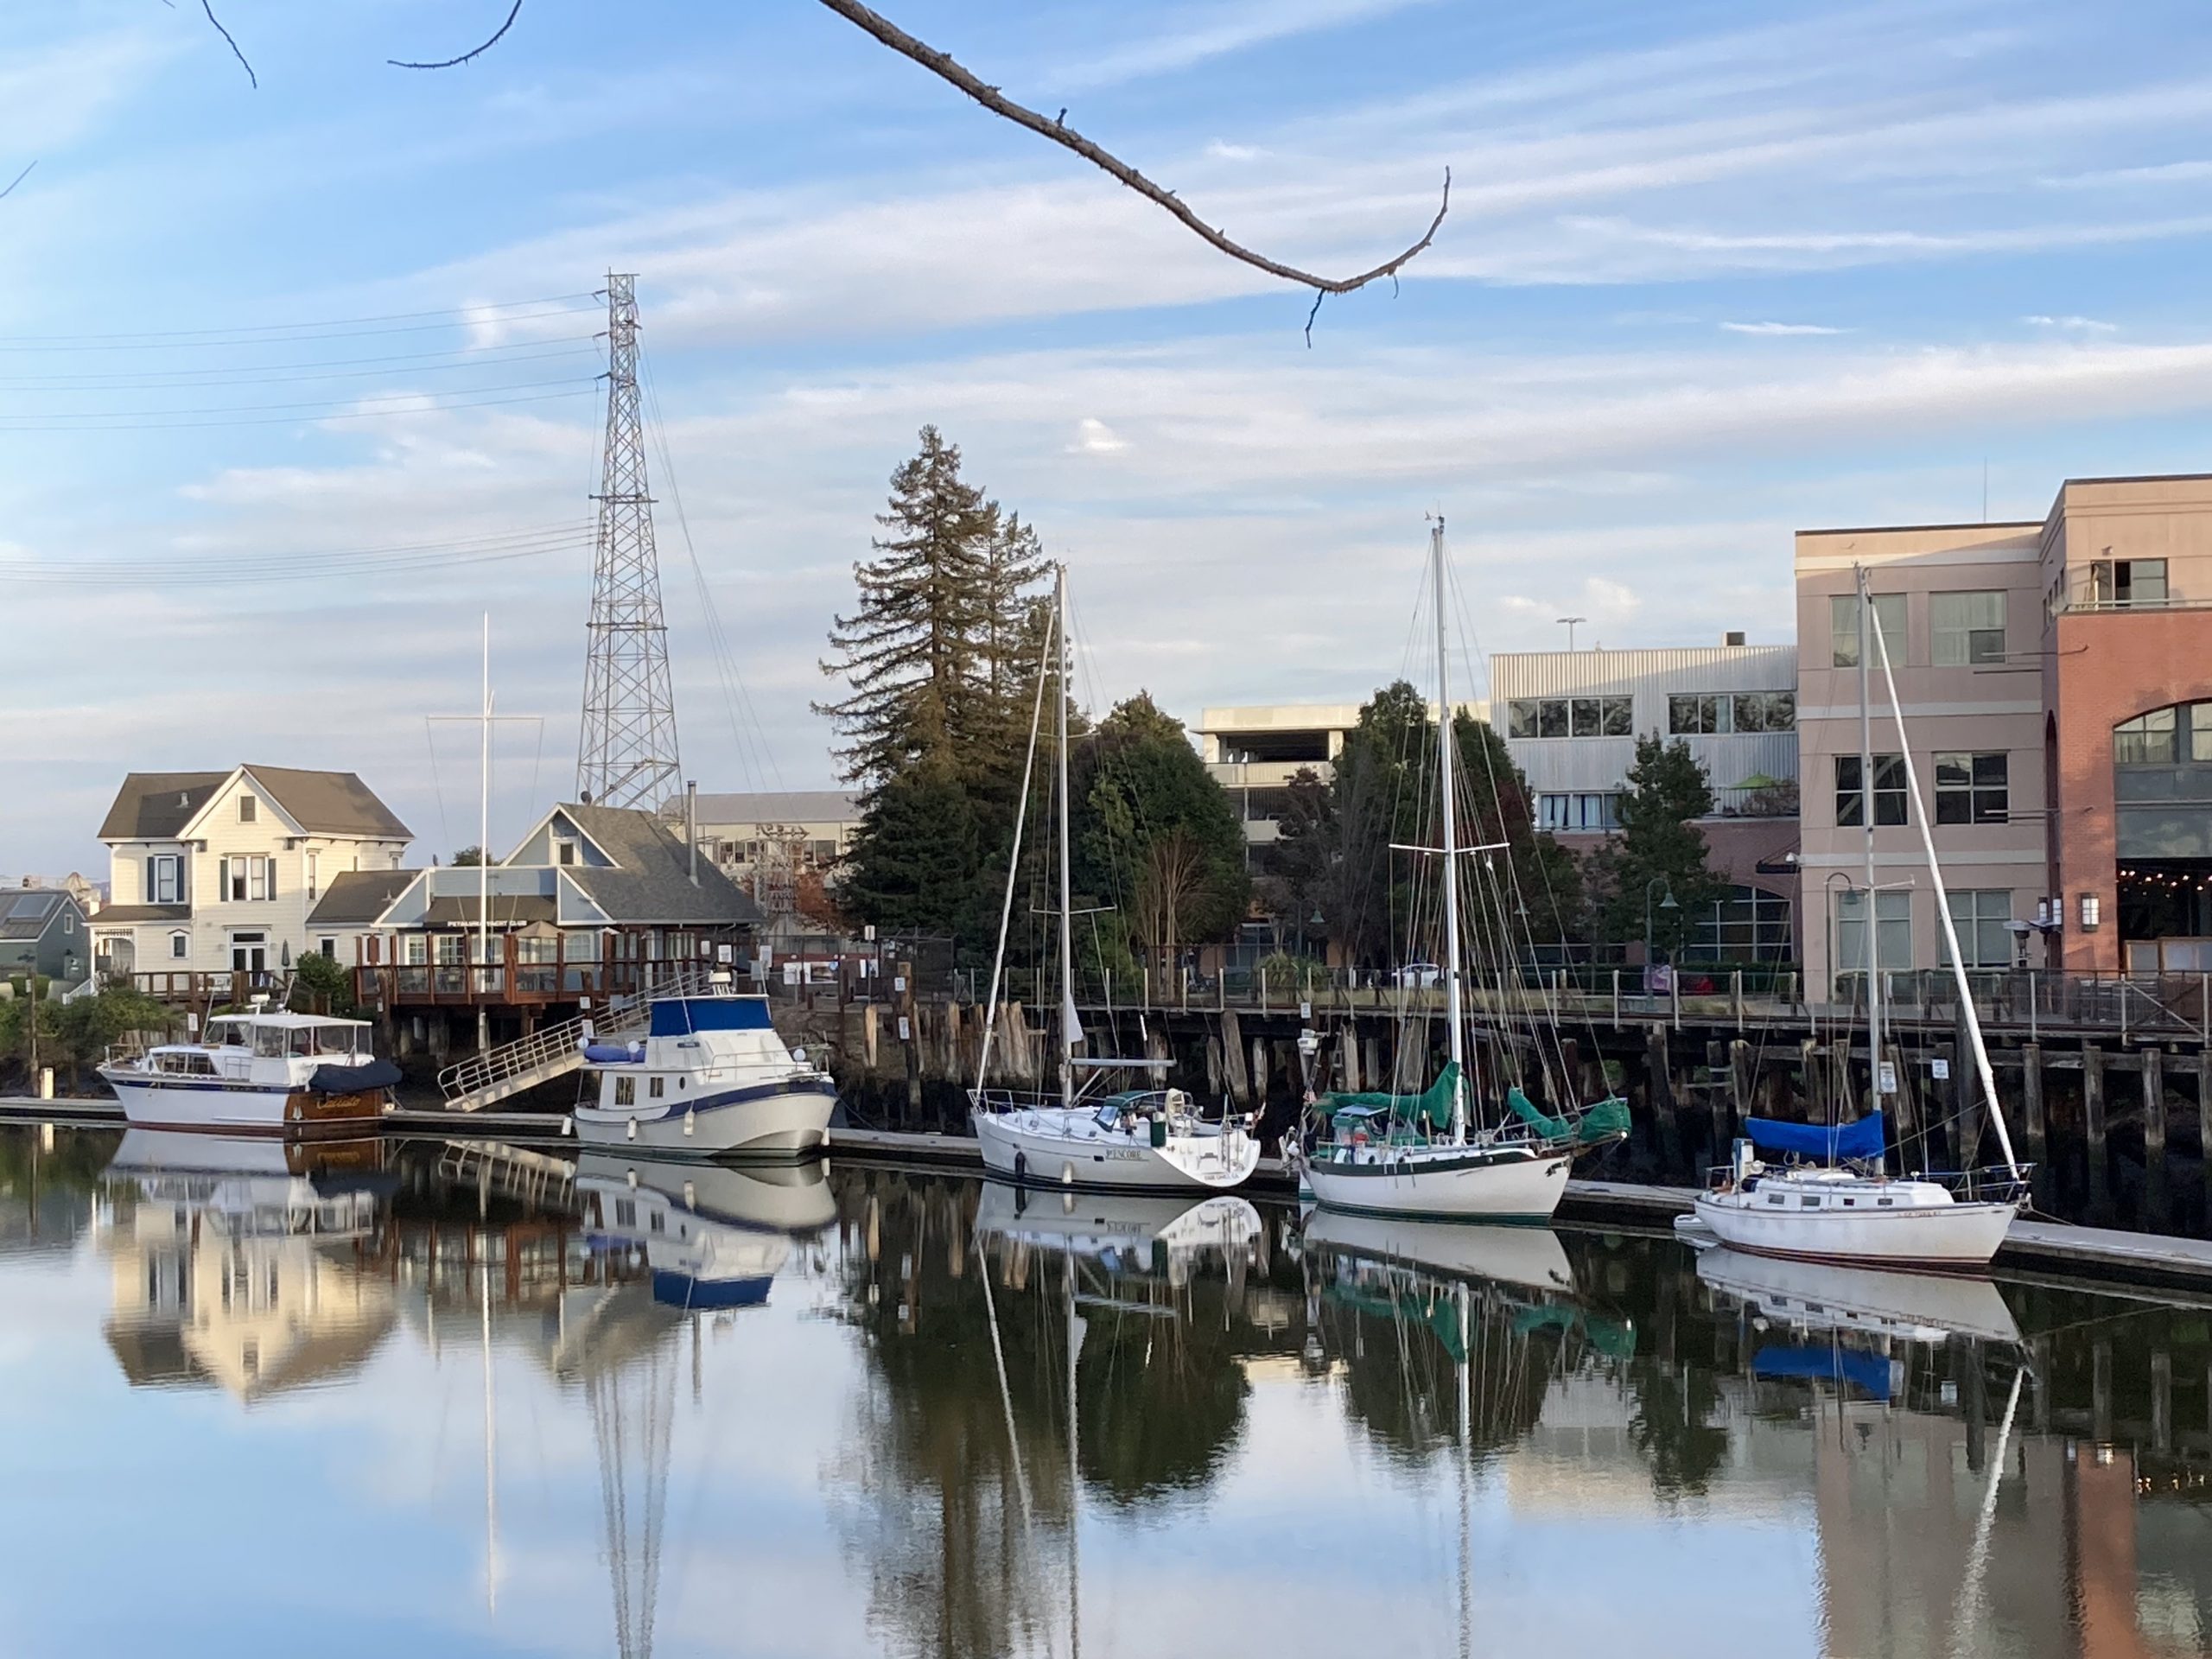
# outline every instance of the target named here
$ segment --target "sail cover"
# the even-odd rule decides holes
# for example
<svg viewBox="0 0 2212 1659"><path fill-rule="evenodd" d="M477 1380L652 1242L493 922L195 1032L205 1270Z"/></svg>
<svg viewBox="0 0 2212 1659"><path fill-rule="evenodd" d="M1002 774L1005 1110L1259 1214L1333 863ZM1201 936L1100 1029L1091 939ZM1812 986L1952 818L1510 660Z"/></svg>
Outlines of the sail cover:
<svg viewBox="0 0 2212 1659"><path fill-rule="evenodd" d="M1326 1119L1339 1111L1350 1108L1384 1111L1396 1120L1440 1129L1449 1127L1461 1070L1456 1063L1447 1062L1434 1084L1421 1094L1400 1096L1386 1092L1331 1093L1318 1099L1313 1109Z"/></svg>
<svg viewBox="0 0 2212 1659"><path fill-rule="evenodd" d="M1763 1150L1830 1161L1878 1161L1883 1159L1885 1143L1883 1113L1876 1112L1850 1123L1834 1127L1793 1123L1762 1118L1747 1118L1745 1128L1753 1144Z"/></svg>
<svg viewBox="0 0 2212 1659"><path fill-rule="evenodd" d="M1764 1379L1796 1379L1834 1382L1853 1386L1873 1400L1887 1400L1891 1395L1891 1362L1883 1356L1847 1348L1776 1344L1761 1348L1753 1357L1753 1376Z"/></svg>

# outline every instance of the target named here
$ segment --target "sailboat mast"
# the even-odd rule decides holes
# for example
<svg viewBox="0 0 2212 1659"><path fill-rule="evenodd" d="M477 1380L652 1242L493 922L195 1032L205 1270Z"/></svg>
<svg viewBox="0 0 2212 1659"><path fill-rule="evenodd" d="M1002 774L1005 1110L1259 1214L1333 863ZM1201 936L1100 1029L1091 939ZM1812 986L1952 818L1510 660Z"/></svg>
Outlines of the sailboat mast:
<svg viewBox="0 0 2212 1659"><path fill-rule="evenodd" d="M488 1050L488 1007L486 1001L486 976L488 967L488 808L493 707L489 671L490 617L487 610L483 621L482 681L480 778L480 836L478 847L479 893L477 955L478 969L470 988L478 1007L478 1046L480 1054Z"/></svg>
<svg viewBox="0 0 2212 1659"><path fill-rule="evenodd" d="M1077 1037L1072 974L1071 912L1070 861L1070 806L1067 705L1066 577L1064 564L1055 569L1055 675L1057 757L1058 884L1058 950L1062 995L1060 1084L1062 1106L1072 1107L1074 1098L1072 1055Z"/></svg>
<svg viewBox="0 0 2212 1659"><path fill-rule="evenodd" d="M1879 963L1877 879L1875 853L1875 784L1872 735L1871 661L1879 645L1872 633L1878 625L1871 597L1866 566L1854 565L1859 611L1859 671L1860 702L1860 804L1864 851L1863 933L1869 993L1870 1092L1877 1111L1885 1104L1881 1084L1884 992Z"/></svg>
<svg viewBox="0 0 2212 1659"><path fill-rule="evenodd" d="M1456 1072L1452 1104L1452 1135L1455 1141L1465 1142L1467 1128L1462 1005L1462 970L1457 874L1457 839L1453 760L1456 744L1449 688L1443 518L1439 515L1432 527L1433 583L1437 634L1438 754L1441 818L1449 1057Z"/></svg>

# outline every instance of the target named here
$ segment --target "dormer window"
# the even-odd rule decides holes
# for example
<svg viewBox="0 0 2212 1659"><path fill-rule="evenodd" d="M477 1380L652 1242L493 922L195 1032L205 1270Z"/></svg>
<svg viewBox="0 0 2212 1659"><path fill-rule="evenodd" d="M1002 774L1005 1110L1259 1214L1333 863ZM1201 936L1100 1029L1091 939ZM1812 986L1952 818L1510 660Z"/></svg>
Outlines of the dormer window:
<svg viewBox="0 0 2212 1659"><path fill-rule="evenodd" d="M559 837L555 842L556 853L555 862L562 866L574 866L578 862L576 842L573 838Z"/></svg>
<svg viewBox="0 0 2212 1659"><path fill-rule="evenodd" d="M238 821L241 823L252 823L257 822L257 798L250 794L240 794L238 802Z"/></svg>

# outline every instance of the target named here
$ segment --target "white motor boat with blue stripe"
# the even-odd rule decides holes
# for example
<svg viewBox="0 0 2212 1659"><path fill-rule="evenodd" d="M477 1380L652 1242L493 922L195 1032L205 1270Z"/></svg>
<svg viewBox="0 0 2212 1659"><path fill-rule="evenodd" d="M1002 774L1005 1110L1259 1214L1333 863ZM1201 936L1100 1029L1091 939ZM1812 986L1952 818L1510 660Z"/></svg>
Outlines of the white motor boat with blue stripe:
<svg viewBox="0 0 2212 1659"><path fill-rule="evenodd" d="M786 1046L774 1028L766 997L719 990L715 995L658 997L651 1003L649 1033L637 1044L586 1044L584 1096L572 1115L578 1139L588 1145L620 1146L666 1156L788 1155L812 1152L823 1146L837 1096L830 1074Z"/></svg>

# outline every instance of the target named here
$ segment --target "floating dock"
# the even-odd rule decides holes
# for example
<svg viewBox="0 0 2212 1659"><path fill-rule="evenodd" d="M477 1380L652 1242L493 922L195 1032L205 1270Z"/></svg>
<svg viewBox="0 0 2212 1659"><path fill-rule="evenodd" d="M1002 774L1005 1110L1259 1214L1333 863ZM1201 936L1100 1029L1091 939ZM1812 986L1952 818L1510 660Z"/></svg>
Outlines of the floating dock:
<svg viewBox="0 0 2212 1659"><path fill-rule="evenodd" d="M2130 1232L2024 1218L2013 1223L1993 1264L2008 1274L2075 1281L2088 1280L2212 1294L2212 1241ZM1566 1225L1661 1231L1693 1208L1696 1192L1692 1188L1579 1179L1569 1182L1557 1217ZM562 1114L399 1109L383 1115L380 1132L395 1136L498 1141L526 1145L574 1143L569 1119ZM830 1131L830 1151L842 1159L976 1173L982 1168L979 1143L971 1136L837 1128ZM125 1122L120 1104L110 1099L0 1096L0 1121L118 1128ZM1280 1158L1262 1159L1246 1190L1261 1198L1294 1199L1296 1181Z"/></svg>

